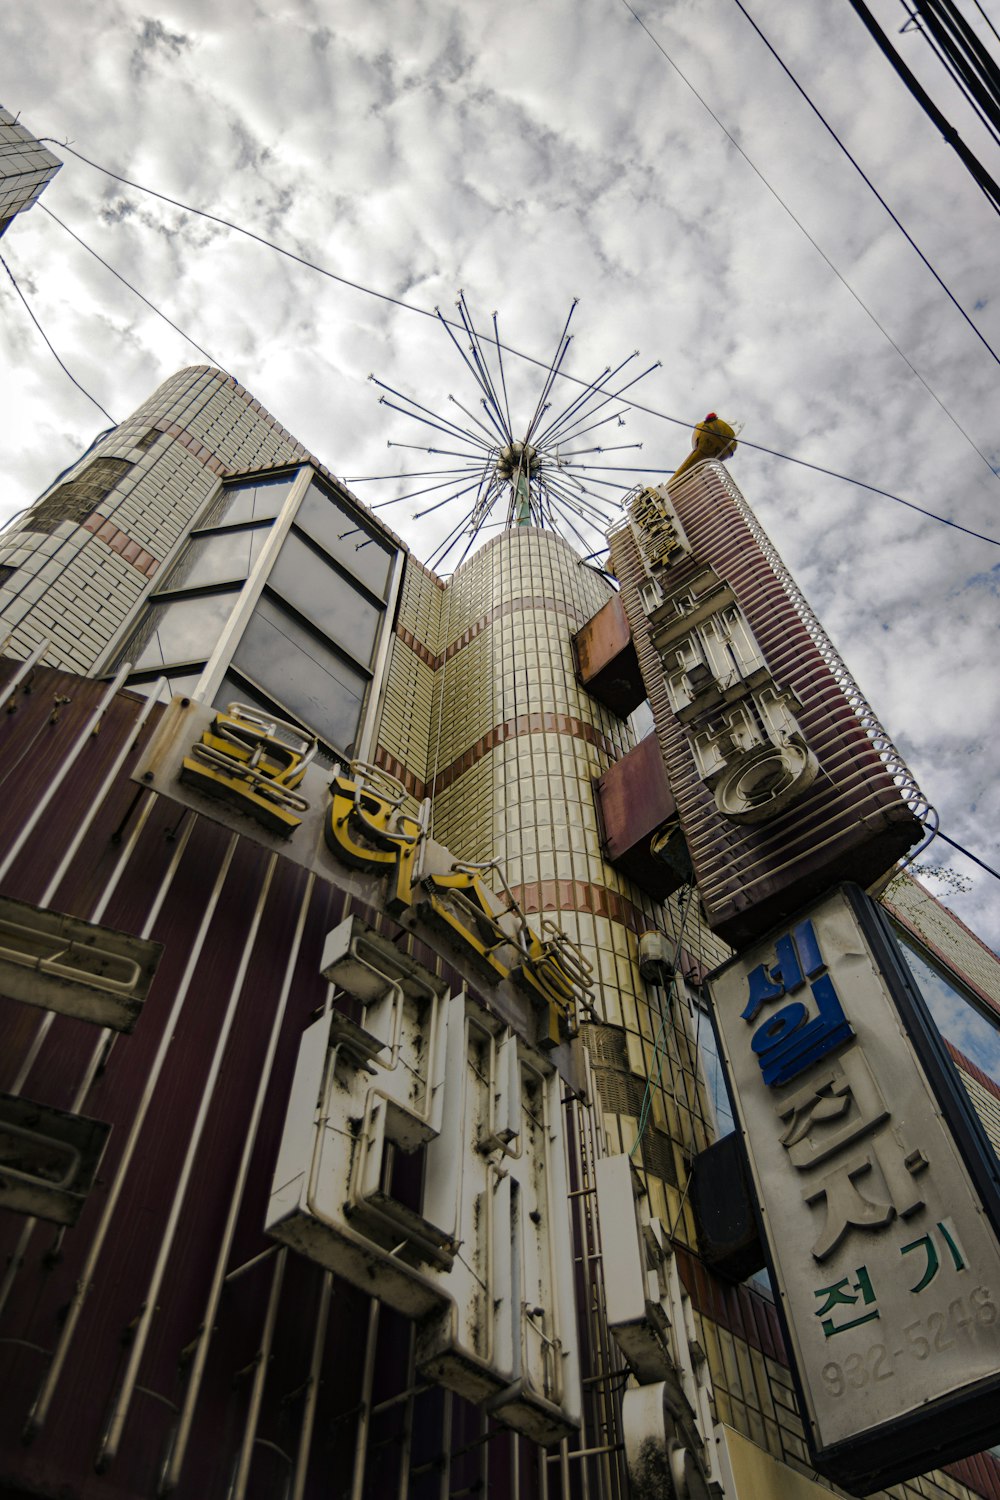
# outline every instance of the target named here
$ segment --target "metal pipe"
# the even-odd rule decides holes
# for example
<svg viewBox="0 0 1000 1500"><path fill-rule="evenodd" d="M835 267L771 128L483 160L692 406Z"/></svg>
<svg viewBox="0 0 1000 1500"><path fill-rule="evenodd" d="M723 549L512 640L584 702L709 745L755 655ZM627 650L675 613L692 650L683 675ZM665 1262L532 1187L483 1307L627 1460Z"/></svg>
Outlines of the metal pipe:
<svg viewBox="0 0 1000 1500"><path fill-rule="evenodd" d="M355 1451L350 1500L362 1500L367 1452L367 1442L371 1416L371 1396L374 1378L375 1355L380 1308L380 1304L374 1296L370 1302L368 1326L360 1398L360 1410L355 1445Z"/></svg>
<svg viewBox="0 0 1000 1500"><path fill-rule="evenodd" d="M322 1280L318 1314L308 1381L308 1388L300 1429L299 1441L290 1496L290 1500L303 1500L320 1386L320 1381L334 1275L329 1271L324 1271Z"/></svg>
<svg viewBox="0 0 1000 1500"><path fill-rule="evenodd" d="M24 659L9 683L5 684L2 690L4 698L10 699L20 686L22 682L31 670L45 653L51 644L51 638L46 638L35 647L28 657ZM10 639L9 635L4 642L4 647Z"/></svg>
<svg viewBox="0 0 1000 1500"><path fill-rule="evenodd" d="M10 847L0 866L0 882L4 879L79 757L102 716L119 689L131 668L130 663L123 663L95 709L87 720L74 745L62 762L18 835Z"/></svg>
<svg viewBox="0 0 1000 1500"><path fill-rule="evenodd" d="M154 1092L173 1040L176 1027L182 1008L239 841L239 835L233 833L230 839L192 947L140 1099L115 1177L109 1189L104 1211L95 1232L87 1258L82 1268L50 1366L26 1421L23 1436L25 1441L31 1441L44 1425L78 1325L84 1302L91 1288L95 1268L100 1257Z"/></svg>
<svg viewBox="0 0 1000 1500"><path fill-rule="evenodd" d="M231 1194L229 1210L219 1247L196 1350L191 1364L176 1438L170 1458L160 1482L159 1493L166 1494L176 1487L185 1457L219 1303L227 1277L226 1271L265 1100L270 1085L272 1068L315 883L315 874L310 872L303 895L261 1068L256 1095L245 1131L243 1149ZM262 910L276 855L272 858L258 910ZM246 962L257 927L253 927L243 954ZM240 971L234 991L237 995L245 973L245 964Z"/></svg>
<svg viewBox="0 0 1000 1500"><path fill-rule="evenodd" d="M67 846L56 870L50 879L39 904L43 907L49 906L66 872L92 825L100 808L116 780L123 765L134 749L135 739L141 731L157 703L160 686L166 679L162 676L156 683L150 696L144 701L131 732L116 756L91 802L86 816L79 824L73 838Z"/></svg>
<svg viewBox="0 0 1000 1500"><path fill-rule="evenodd" d="M262 1334L237 1468L226 1500L244 1500L252 1459L252 1455L269 1364L284 1272L288 1254L287 1247L282 1246L276 1259Z"/></svg>
<svg viewBox="0 0 1000 1500"><path fill-rule="evenodd" d="M278 856L273 852L268 862L236 975L233 982L183 1163L151 1278L143 1301L141 1314L133 1335L125 1371L96 1460L97 1471L104 1472L116 1456L129 1411L132 1395L157 1305L181 1212L226 1048L259 930Z"/></svg>
<svg viewBox="0 0 1000 1500"><path fill-rule="evenodd" d="M89 811L64 854L39 903L43 907L48 907L72 859L79 849L132 746L131 737L120 752L91 803ZM109 692L87 723L77 743L53 780L0 867L0 880L5 875L63 779L66 770L73 764L96 725L110 698ZM9 1092L19 1095L53 1025L56 1013L50 1010L40 1020L31 1043ZM139 731L152 709L153 702L149 701L143 705L134 730ZM111 686L115 691L124 672L124 667Z"/></svg>
<svg viewBox="0 0 1000 1500"><path fill-rule="evenodd" d="M17 1246L9 1260L7 1270L0 1286L0 1316L3 1311L25 1256L32 1234L38 1222L37 1218L31 1217L25 1220ZM152 810L153 802L152 797L140 816L128 845L120 857L114 873L92 915L91 920L98 921L133 852L142 829ZM113 1035L109 1028L102 1028L87 1067L69 1108L71 1113L80 1113L97 1070L109 1036ZM33 1052L28 1066L23 1066L11 1091L19 1092L25 1081L38 1049L33 1045ZM41 1043L36 1032L36 1042Z"/></svg>
<svg viewBox="0 0 1000 1500"><path fill-rule="evenodd" d="M280 1247L275 1243L226 1274L225 1279L226 1284L232 1283L275 1254Z"/></svg>
<svg viewBox="0 0 1000 1500"><path fill-rule="evenodd" d="M625 1443L618 1443L570 1451L565 1456L567 1460L575 1460L588 1457L623 1451ZM563 1456L561 1452L545 1454L546 1463L563 1462Z"/></svg>
<svg viewBox="0 0 1000 1500"><path fill-rule="evenodd" d="M439 1500L449 1500L451 1485L450 1481L451 1461L451 1445L453 1418L453 1392L446 1390L444 1396L442 1423L442 1456L440 1474Z"/></svg>
<svg viewBox="0 0 1000 1500"><path fill-rule="evenodd" d="M403 1427L400 1442L400 1458L397 1500L407 1500L410 1491L409 1474L412 1449L413 1423L415 1402L415 1395L429 1388L424 1384L415 1383L416 1367L416 1335L415 1326L411 1323L409 1331L409 1346L407 1366L406 1389L402 1394L405 1399L403 1418ZM384 1409L385 1402L373 1408L373 1413Z"/></svg>

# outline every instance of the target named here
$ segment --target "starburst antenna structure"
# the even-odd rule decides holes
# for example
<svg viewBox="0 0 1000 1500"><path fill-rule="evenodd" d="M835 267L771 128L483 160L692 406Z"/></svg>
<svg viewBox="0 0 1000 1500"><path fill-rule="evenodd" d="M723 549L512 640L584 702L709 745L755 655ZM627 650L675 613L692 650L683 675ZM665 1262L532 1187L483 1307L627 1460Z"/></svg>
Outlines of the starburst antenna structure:
<svg viewBox="0 0 1000 1500"><path fill-rule="evenodd" d="M435 497L413 512L413 521L450 509L445 521L458 520L424 561L440 573L450 557L458 567L487 528L534 526L558 531L583 548L588 560L606 552L605 533L621 511L621 499L633 486L601 475L627 471L627 465L600 463L601 456L642 449L642 443L616 443L605 440L624 426L629 403L620 399L661 363L621 379L640 352L635 351L614 368L608 366L592 381L573 380L570 398L561 405L555 393L572 340L569 329L577 303L574 299L530 413L522 413L516 426L508 391L511 351L500 339L497 313L492 314L492 336L483 336L475 327L462 292L456 301L461 328L459 336L438 309L438 319L457 352L476 393L469 405L450 393L447 400L454 413L442 413L370 376L380 393L381 403L435 433L434 446L390 440L388 448L416 451L433 459L435 465L349 481L355 483L379 480L420 481L419 486L373 507L378 510L407 501Z"/></svg>

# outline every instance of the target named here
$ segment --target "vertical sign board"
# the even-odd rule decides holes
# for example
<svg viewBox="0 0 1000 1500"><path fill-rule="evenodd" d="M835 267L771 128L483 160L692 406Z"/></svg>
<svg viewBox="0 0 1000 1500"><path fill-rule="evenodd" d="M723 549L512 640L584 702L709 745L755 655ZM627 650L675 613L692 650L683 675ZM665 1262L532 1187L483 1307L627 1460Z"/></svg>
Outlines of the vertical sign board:
<svg viewBox="0 0 1000 1500"><path fill-rule="evenodd" d="M808 1437L817 1469L855 1494L866 1494L997 1441L1000 1421L1000 1186L997 1163L920 997L903 969L886 919L858 887L841 886L717 971L710 980L717 1032L737 1109Z"/></svg>

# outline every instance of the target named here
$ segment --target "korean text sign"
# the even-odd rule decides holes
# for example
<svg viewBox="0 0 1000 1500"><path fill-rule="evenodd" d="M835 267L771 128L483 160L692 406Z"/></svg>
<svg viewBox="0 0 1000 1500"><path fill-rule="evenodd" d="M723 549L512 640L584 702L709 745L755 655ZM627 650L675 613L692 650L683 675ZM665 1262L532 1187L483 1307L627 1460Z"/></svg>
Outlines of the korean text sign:
<svg viewBox="0 0 1000 1500"><path fill-rule="evenodd" d="M710 981L715 1018L760 1209L761 1222L801 1392L807 1430L818 1466L843 1483L920 1472L962 1427L961 1407L1000 1377L1000 1256L995 1229L995 1206L971 1173L956 1128L936 1077L933 1044L920 1043L919 1003L902 994L868 897L843 886L726 965ZM903 1443L900 1427L918 1422L920 1440Z"/></svg>

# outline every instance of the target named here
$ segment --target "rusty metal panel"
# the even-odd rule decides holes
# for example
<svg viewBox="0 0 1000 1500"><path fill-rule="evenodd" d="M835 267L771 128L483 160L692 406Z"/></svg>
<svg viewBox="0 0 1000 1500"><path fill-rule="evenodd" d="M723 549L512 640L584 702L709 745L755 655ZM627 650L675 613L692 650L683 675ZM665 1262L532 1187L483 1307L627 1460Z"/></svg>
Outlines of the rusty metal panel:
<svg viewBox="0 0 1000 1500"><path fill-rule="evenodd" d="M265 1237L263 1225L300 1037L332 997L321 971L326 936L352 913L460 988L456 969L356 895L289 858L131 780L162 714L159 706L137 732L144 700L125 690L111 698L96 734L83 732L108 685L38 667L0 715L0 765L18 770L18 796L0 799L0 861L42 810L0 885L2 893L163 944L163 954L133 1034L114 1034L65 1014L45 1013L0 995L0 1088L41 1100L47 1108L98 1118L113 1126L97 1177L75 1226L64 1233L0 1210L0 1474L11 1491L87 1500L149 1500L170 1493L183 1500L298 1493L308 1500L366 1468L365 1494L400 1493L400 1472L409 1472L411 1500L436 1495L447 1471L453 1488L471 1487L487 1469L498 1495L516 1468L523 1500L536 1500L543 1488L539 1452L529 1440L513 1438L460 1397L413 1384L411 1329L368 1297ZM331 1002L354 1022L363 1019L357 1003L339 995ZM63 855L79 830L83 839L61 876ZM124 1376L135 1361L135 1380L123 1409ZM107 1440L116 1413L124 1419L112 1449ZM0 681L9 680L16 664L0 662ZM178 1461L187 1404L191 1420ZM74 751L72 774L59 778Z"/></svg>
<svg viewBox="0 0 1000 1500"><path fill-rule="evenodd" d="M29 1005L52 1010L125 1032L132 1032L145 1001L162 951L161 946L125 933L7 897L0 897L0 993Z"/></svg>
<svg viewBox="0 0 1000 1500"><path fill-rule="evenodd" d="M0 1207L14 1213L34 1215L58 1224L75 1225L94 1181L110 1128L102 1122L49 1107L23 1097L0 1094Z"/></svg>
<svg viewBox="0 0 1000 1500"><path fill-rule="evenodd" d="M669 490L693 551L672 564L660 580L661 588L673 591L694 581L708 566L728 585L766 660L771 677L798 700L796 719L821 771L807 791L769 820L751 825L732 822L723 815L696 766L689 735L672 709L654 636L669 616L665 605L647 616L639 591L649 578L634 538L625 527L612 537L612 557L636 643L672 788L710 926L735 947L747 942L808 899L842 878L869 885L921 837L922 826L911 807L913 786L900 762L891 759L873 716L855 689L850 700L837 674L847 677L838 657L791 583L780 576L780 563L735 486L719 464L703 463Z"/></svg>
<svg viewBox="0 0 1000 1500"><path fill-rule="evenodd" d="M578 680L587 692L619 716L625 717L644 701L646 692L628 621L620 594L615 594L573 637Z"/></svg>
<svg viewBox="0 0 1000 1500"><path fill-rule="evenodd" d="M661 750L656 735L648 735L631 751L607 769L596 784L596 794L604 839L604 853L608 861L656 899L663 900L683 883L675 868L655 856L650 848L652 837L677 822L677 812Z"/></svg>

